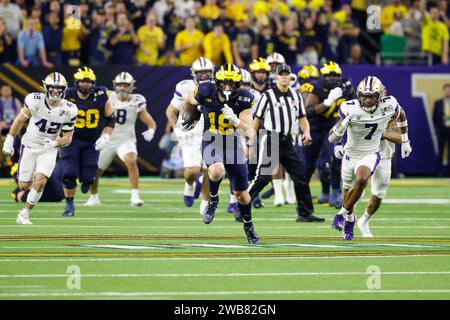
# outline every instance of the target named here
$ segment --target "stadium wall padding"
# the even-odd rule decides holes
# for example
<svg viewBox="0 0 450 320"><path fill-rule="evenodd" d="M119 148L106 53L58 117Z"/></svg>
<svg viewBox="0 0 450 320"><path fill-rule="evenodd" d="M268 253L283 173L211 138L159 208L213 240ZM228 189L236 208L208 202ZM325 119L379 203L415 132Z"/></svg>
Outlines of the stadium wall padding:
<svg viewBox="0 0 450 320"><path fill-rule="evenodd" d="M407 114L413 152L409 158L403 159L397 154L397 170L406 174L414 174L433 175L436 170L437 145L432 122L432 113L434 101L442 97L442 87L444 83L450 83L450 66L424 67L396 66L396 67L364 65L346 66L342 66L344 76L352 79L356 88L359 81L367 75L373 75L379 77L386 86L390 95L394 95ZM135 92L142 94L146 97L148 110L158 124L157 132L151 143L145 142L140 134L146 128L139 120L136 127L138 140L138 148L139 156L149 164L140 168L142 174L156 173L159 168L164 157L163 151L158 148L158 142L164 133L166 122L165 110L171 99L177 82L190 77L190 69L186 67L154 67L120 66L115 65L94 67L97 78L97 84L106 86L111 89L114 76L120 72L126 71L132 74L137 82L137 88ZM36 67L24 68L6 64L0 66L0 83L7 83L12 86L16 96L23 99L25 93L38 90L42 79L51 71L58 71L68 78L69 85L73 85L73 75L77 68L70 67L59 67L54 70ZM124 172L124 168L116 165L115 170ZM297 72L298 68L292 69Z"/></svg>

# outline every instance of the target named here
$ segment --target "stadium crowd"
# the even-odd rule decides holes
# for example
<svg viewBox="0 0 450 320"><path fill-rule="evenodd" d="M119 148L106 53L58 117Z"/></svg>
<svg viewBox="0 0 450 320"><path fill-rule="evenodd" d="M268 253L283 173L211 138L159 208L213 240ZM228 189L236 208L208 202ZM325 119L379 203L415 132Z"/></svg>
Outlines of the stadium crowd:
<svg viewBox="0 0 450 320"><path fill-rule="evenodd" d="M84 0L74 1L54 0L50 1L0 0L0 63L9 62L24 66L42 65L49 68L62 64L71 66L113 64L160 65L177 65L190 66L200 55L209 58L214 64L233 63L240 67L246 66L257 57L265 57L275 52L281 53L290 65L318 64L326 59L346 64L375 63L375 53L384 50L415 56L430 54L433 64L448 64L448 50L450 19L450 10L447 0L273 0L213 0L195 1L191 0L125 1ZM372 4L381 6L381 11L374 11L373 16L367 8Z"/></svg>

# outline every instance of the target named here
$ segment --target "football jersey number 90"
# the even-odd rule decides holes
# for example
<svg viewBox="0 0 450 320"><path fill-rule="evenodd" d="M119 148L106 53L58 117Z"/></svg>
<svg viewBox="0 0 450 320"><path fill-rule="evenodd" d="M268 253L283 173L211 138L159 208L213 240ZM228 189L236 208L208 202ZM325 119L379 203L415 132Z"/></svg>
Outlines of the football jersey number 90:
<svg viewBox="0 0 450 320"><path fill-rule="evenodd" d="M86 128L90 129L95 128L98 126L100 114L98 109L94 109L82 110L78 109L78 117L75 124L75 127L80 129L82 128Z"/></svg>

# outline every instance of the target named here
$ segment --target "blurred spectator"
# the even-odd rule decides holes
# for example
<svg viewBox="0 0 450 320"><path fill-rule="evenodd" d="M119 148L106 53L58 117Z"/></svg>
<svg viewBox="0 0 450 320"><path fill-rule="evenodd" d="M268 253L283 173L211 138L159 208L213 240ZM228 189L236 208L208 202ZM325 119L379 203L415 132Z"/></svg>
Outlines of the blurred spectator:
<svg viewBox="0 0 450 320"><path fill-rule="evenodd" d="M8 85L2 85L0 93L0 151L3 146L4 141L15 118L22 106L21 101L17 98L13 97L11 87ZM10 157L3 159L3 153L0 153L0 162L4 162L7 166L11 166L12 164Z"/></svg>
<svg viewBox="0 0 450 320"><path fill-rule="evenodd" d="M328 22L327 13L325 12L320 12L317 17L317 23L315 27L317 34L317 40L322 44L321 51L321 55L324 59L329 60L336 61L337 57L339 38L337 26L337 21L332 21Z"/></svg>
<svg viewBox="0 0 450 320"><path fill-rule="evenodd" d="M9 0L0 0L0 18L3 18L6 23L6 28L11 36L15 39L18 35L22 19L22 12L19 6L13 3Z"/></svg>
<svg viewBox="0 0 450 320"><path fill-rule="evenodd" d="M109 43L111 47L112 54L111 59L112 64L133 64L134 60L134 54L135 48L139 43L139 39L134 30L133 24L129 21L125 13L121 13L117 15L117 29L111 32Z"/></svg>
<svg viewBox="0 0 450 320"><path fill-rule="evenodd" d="M187 66L191 66L195 60L203 55L203 46L204 34L199 30L195 28L195 17L188 17L185 22L185 29L177 34L175 40L175 51L179 54L182 65Z"/></svg>
<svg viewBox="0 0 450 320"><path fill-rule="evenodd" d="M438 147L439 151L437 168L439 176L446 175L450 175L450 83L446 83L443 88L443 98L436 101L434 105L433 117L433 121L436 134L438 141ZM443 159L445 146L447 146L447 160L445 161L447 164L447 169L444 173Z"/></svg>
<svg viewBox="0 0 450 320"><path fill-rule="evenodd" d="M258 43L258 56L261 57L266 57L273 54L274 51L275 53L276 38L274 34L271 25L267 24L261 26L258 36L258 40L257 45Z"/></svg>
<svg viewBox="0 0 450 320"><path fill-rule="evenodd" d="M391 0L388 2L392 4L387 5L382 8L381 17L381 24L386 34L389 34L389 29L391 25L395 20L395 18L396 14L400 14L404 17L407 13L407 8L401 2L401 0Z"/></svg>
<svg viewBox="0 0 450 320"><path fill-rule="evenodd" d="M237 27L235 31L231 37L233 58L236 64L240 69L251 63L254 58L255 60L258 56L258 49L256 35L254 31L249 28L249 20L248 16L244 15L238 19L236 23Z"/></svg>
<svg viewBox="0 0 450 320"><path fill-rule="evenodd" d="M182 64L180 60L177 56L174 48L172 47L168 47L170 48L166 48L166 49L163 56L160 59L159 57L158 64L160 66L181 66Z"/></svg>
<svg viewBox="0 0 450 320"><path fill-rule="evenodd" d="M94 11L92 16L93 20L91 27L89 41L89 59L91 65L95 66L103 64L108 60L112 53L108 50L108 43L109 35L112 30L109 30L106 26L106 19L105 12L103 8L99 8Z"/></svg>
<svg viewBox="0 0 450 320"><path fill-rule="evenodd" d="M231 43L229 37L224 33L222 24L215 23L213 30L206 35L204 41L204 47L205 57L211 60L213 64L217 65L221 65L225 63L233 63L233 56L231 50Z"/></svg>
<svg viewBox="0 0 450 320"><path fill-rule="evenodd" d="M420 4L419 0L414 0L412 4L408 7L408 11L406 17L401 21L404 32L406 39L406 44L405 51L408 53L415 53L421 51L421 22L420 24L421 19Z"/></svg>
<svg viewBox="0 0 450 320"><path fill-rule="evenodd" d="M10 61L10 50L14 48L12 48L12 42L13 44L12 38L6 29L6 24L4 19L0 17L0 63L4 63Z"/></svg>
<svg viewBox="0 0 450 320"><path fill-rule="evenodd" d="M46 50L48 60L55 65L61 65L62 61L62 53L61 49L62 37L62 33L63 31L59 21L58 15L54 12L50 12L47 16L48 22L43 28L42 32L43 34Z"/></svg>
<svg viewBox="0 0 450 320"><path fill-rule="evenodd" d="M448 3L448 0L439 0L438 5L438 6L440 13L440 20L446 24L449 29L450 27L450 7Z"/></svg>
<svg viewBox="0 0 450 320"><path fill-rule="evenodd" d="M301 52L302 47L301 45L301 41L299 32L293 28L292 21L286 20L283 24L283 30L282 34L278 37L277 41L276 50L285 58L286 64L291 65L295 65L297 58L297 53Z"/></svg>
<svg viewBox="0 0 450 320"><path fill-rule="evenodd" d="M219 16L214 22L213 27L213 29L215 24L220 24L223 26L223 30L227 35L231 35L234 31L235 27L235 20L227 17L227 9L223 1L219 5Z"/></svg>
<svg viewBox="0 0 450 320"><path fill-rule="evenodd" d="M164 24L164 15L167 10L170 4L170 6L172 6L174 1L172 0L157 0L153 5L152 9L156 15L158 25L163 26Z"/></svg>
<svg viewBox="0 0 450 320"><path fill-rule="evenodd" d="M82 40L86 31L80 19L73 14L71 6L66 4L64 7L64 23L62 37L62 60L63 64L73 66L79 66L81 63L81 48Z"/></svg>
<svg viewBox="0 0 450 320"><path fill-rule="evenodd" d="M195 13L195 1L191 0L176 0L175 3L175 13L180 20L184 20L187 18L192 16L196 16Z"/></svg>
<svg viewBox="0 0 450 320"><path fill-rule="evenodd" d="M394 16L394 20L391 25L390 25L388 34L394 36L403 37L404 35L403 25L402 24L403 16L401 13L397 12L396 12Z"/></svg>
<svg viewBox="0 0 450 320"><path fill-rule="evenodd" d="M320 44L318 40L314 26L313 19L309 17L304 20L303 29L301 35L302 43L304 48L303 52L300 57L302 59L296 63L300 65L319 64L318 49Z"/></svg>
<svg viewBox="0 0 450 320"><path fill-rule="evenodd" d="M31 12L30 16L36 19L37 22L35 28L38 31L42 31L41 14L41 10L40 5L34 5L31 11ZM26 21L24 21L23 25L23 29L26 29Z"/></svg>
<svg viewBox="0 0 450 320"><path fill-rule="evenodd" d="M208 32L213 29L212 28L214 21L215 20L219 18L219 8L217 5L217 0L206 0L204 5L201 8L199 12L200 20L200 25L201 29L204 33Z"/></svg>
<svg viewBox="0 0 450 320"><path fill-rule="evenodd" d="M346 61L347 64L365 64L366 62L363 56L362 55L362 49L360 44L356 43L354 43L350 48L349 52L349 56L347 60Z"/></svg>
<svg viewBox="0 0 450 320"><path fill-rule="evenodd" d="M112 30L116 28L116 9L115 4L111 2L107 2L104 6L105 10L105 14L106 18L105 26L110 30Z"/></svg>
<svg viewBox="0 0 450 320"><path fill-rule="evenodd" d="M448 27L443 22L439 21L440 12L436 4L430 7L429 13L425 13L425 1L421 1L422 19L422 51L432 53L433 65L441 63L445 65L449 63L449 34Z"/></svg>
<svg viewBox="0 0 450 320"><path fill-rule="evenodd" d="M81 23L83 26L83 35L81 43L81 61L83 65L89 65L89 39L91 31L93 21L92 20L92 14L90 13L90 9L89 4L87 0L80 0L79 9L80 7L80 15Z"/></svg>
<svg viewBox="0 0 450 320"><path fill-rule="evenodd" d="M153 11L150 11L147 16L146 21L146 25L142 26L138 29L137 35L139 40L139 47L137 50L136 56L137 62L141 64L152 65L157 65L158 61L159 54L159 50L165 47L165 35L162 29L156 25L156 16Z"/></svg>
<svg viewBox="0 0 450 320"><path fill-rule="evenodd" d="M180 17L176 15L176 10L175 1L171 0L172 1L168 1L166 10L164 13L163 19L164 23L163 24L163 29L166 36L166 46L174 46L175 37L177 33L181 30L182 26L182 22Z"/></svg>
<svg viewBox="0 0 450 320"><path fill-rule="evenodd" d="M42 33L36 30L37 18L29 17L26 22L27 28L19 32L18 39L18 64L24 66L36 66L41 65L48 68L52 68L53 64L47 61L44 39Z"/></svg>
<svg viewBox="0 0 450 320"><path fill-rule="evenodd" d="M233 0L223 0L222 3L226 10L225 17L229 19L234 21L238 21L245 13L245 8L243 4L237 1Z"/></svg>
<svg viewBox="0 0 450 320"><path fill-rule="evenodd" d="M358 22L354 19L352 19L352 11L351 6L347 4L342 6L342 10L334 14L334 16L338 23L338 33L340 36L338 53L338 62L345 62L348 57L349 53L349 49L353 44L358 42L358 38L360 31Z"/></svg>

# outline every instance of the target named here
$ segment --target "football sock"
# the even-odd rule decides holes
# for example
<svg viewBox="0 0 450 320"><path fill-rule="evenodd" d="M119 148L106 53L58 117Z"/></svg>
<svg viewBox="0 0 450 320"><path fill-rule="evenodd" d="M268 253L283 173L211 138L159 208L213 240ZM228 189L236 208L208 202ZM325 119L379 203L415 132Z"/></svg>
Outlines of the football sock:
<svg viewBox="0 0 450 320"><path fill-rule="evenodd" d="M72 203L73 205L74 197L65 197L66 203L69 203L67 204Z"/></svg>
<svg viewBox="0 0 450 320"><path fill-rule="evenodd" d="M365 210L364 214L361 219L362 219L364 223L367 223L370 219L371 217L372 216L367 213L367 210Z"/></svg>
<svg viewBox="0 0 450 320"><path fill-rule="evenodd" d="M346 214L345 216L345 220L349 222L351 222L355 221L355 216L352 212L351 214Z"/></svg>
<svg viewBox="0 0 450 320"><path fill-rule="evenodd" d="M31 211L27 208L25 207L21 210L20 215L23 216L28 217L30 212Z"/></svg>
<svg viewBox="0 0 450 320"><path fill-rule="evenodd" d="M219 187L222 180L222 179L217 180L219 181L212 181L210 178L209 183L210 195L216 195L217 197L218 193Z"/></svg>
<svg viewBox="0 0 450 320"><path fill-rule="evenodd" d="M274 179L273 178L272 183L274 189L275 199L284 199L283 191L282 186L282 179Z"/></svg>
<svg viewBox="0 0 450 320"><path fill-rule="evenodd" d="M131 197L134 198L139 198L139 190L137 189L132 189L131 192Z"/></svg>
<svg viewBox="0 0 450 320"><path fill-rule="evenodd" d="M37 204L41 197L43 193L44 192L38 192L33 188L32 188L29 193L27 197L27 202L33 206Z"/></svg>
<svg viewBox="0 0 450 320"><path fill-rule="evenodd" d="M229 197L229 203L231 204L235 204L237 201L237 199L235 195L234 194L230 194Z"/></svg>
<svg viewBox="0 0 450 320"><path fill-rule="evenodd" d="M249 204L244 205L238 202L238 207L243 219L244 225L244 227L248 228L253 226L251 212L251 202L247 203Z"/></svg>
<svg viewBox="0 0 450 320"><path fill-rule="evenodd" d="M349 213L348 209L347 211L343 206L337 214L339 215L343 215L343 214L345 215Z"/></svg>
<svg viewBox="0 0 450 320"><path fill-rule="evenodd" d="M194 186L193 182L192 184L187 184L189 183L185 182L184 193L184 195L189 196L193 196L194 194Z"/></svg>

